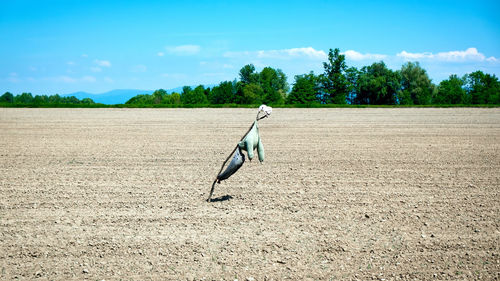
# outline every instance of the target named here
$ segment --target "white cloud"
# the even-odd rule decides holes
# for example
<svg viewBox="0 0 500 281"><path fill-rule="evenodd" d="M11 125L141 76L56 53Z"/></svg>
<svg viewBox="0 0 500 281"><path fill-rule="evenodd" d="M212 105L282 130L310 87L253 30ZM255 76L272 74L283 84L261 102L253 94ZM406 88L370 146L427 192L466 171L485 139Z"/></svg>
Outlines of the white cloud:
<svg viewBox="0 0 500 281"><path fill-rule="evenodd" d="M231 58L238 58L242 57L256 59L279 59L286 60L291 59L304 58L318 60L326 59L327 55L323 50L316 50L311 47L304 47L302 48L295 48L276 50L265 50L251 51L231 52L227 52L223 54L224 57Z"/></svg>
<svg viewBox="0 0 500 281"><path fill-rule="evenodd" d="M352 50L348 50L341 54L344 54L346 58L347 59L356 61L367 60L382 60L388 57L386 56L388 55L379 54L375 54L367 53L363 54L359 52Z"/></svg>
<svg viewBox="0 0 500 281"><path fill-rule="evenodd" d="M8 81L12 83L16 83L21 82L21 79L19 78L17 73L13 72L11 72L7 78L7 82Z"/></svg>
<svg viewBox="0 0 500 281"><path fill-rule="evenodd" d="M81 57L87 58L89 56L86 54L82 54Z"/></svg>
<svg viewBox="0 0 500 281"><path fill-rule="evenodd" d="M60 76L56 77L50 80L53 80L57 82L69 83L73 83L77 82L77 79L67 76Z"/></svg>
<svg viewBox="0 0 500 281"><path fill-rule="evenodd" d="M200 60L199 65L205 69L208 69L212 71L220 71L228 69L232 69L235 67L231 64L223 61L201 61Z"/></svg>
<svg viewBox="0 0 500 281"><path fill-rule="evenodd" d="M41 80L45 80L52 81L58 83L67 83L69 84L81 82L89 83L93 83L96 82L96 78L92 76L74 77L63 75L60 76L43 78L39 79Z"/></svg>
<svg viewBox="0 0 500 281"><path fill-rule="evenodd" d="M112 78L108 77L104 77L104 81L108 83L113 83L114 81Z"/></svg>
<svg viewBox="0 0 500 281"><path fill-rule="evenodd" d="M478 52L476 48L468 48L467 50L463 51L457 51L441 52L436 55L439 59L447 61L471 61L469 60L476 61L483 61L486 59L484 55L483 54Z"/></svg>
<svg viewBox="0 0 500 281"><path fill-rule="evenodd" d="M158 52L157 54L158 56L163 57L164 55L164 53L162 52Z"/></svg>
<svg viewBox="0 0 500 281"><path fill-rule="evenodd" d="M98 66L105 67L111 67L111 63L109 61L105 60L100 60L96 59L95 61L94 59L94 63L98 65Z"/></svg>
<svg viewBox="0 0 500 281"><path fill-rule="evenodd" d="M171 54L185 56L198 54L200 52L201 48L199 45L182 45L178 46L172 46L166 47L166 50Z"/></svg>
<svg viewBox="0 0 500 281"><path fill-rule="evenodd" d="M463 51L455 51L441 52L434 54L430 52L418 53L410 53L405 51L399 52L396 56L400 57L406 60L417 60L421 59L428 60L433 60L447 62L482 62L484 61L495 62L499 61L494 57L485 58L487 57L476 49L472 47L467 49Z"/></svg>
<svg viewBox="0 0 500 281"><path fill-rule="evenodd" d="M325 52L321 50L316 50L311 47L307 47L303 48L296 48L277 50L273 50L257 51L257 58L268 58L285 59L300 58L321 59L325 59L327 56Z"/></svg>
<svg viewBox="0 0 500 281"><path fill-rule="evenodd" d="M324 59L327 57L326 53L322 50L315 50L315 49L311 47L308 47L304 48L295 48L289 49L286 51L290 56L297 57L303 57L303 56L316 59Z"/></svg>
<svg viewBox="0 0 500 281"><path fill-rule="evenodd" d="M302 58L312 60L320 60L325 61L327 58L327 53L322 50L317 50L311 47L306 47L302 48L295 48L276 50L268 50L229 52L225 52L222 56L233 59L244 58L247 60L256 61L268 59L289 60ZM492 62L499 62L500 60L494 57L487 57L475 48L469 48L463 51L453 51L434 53L428 52L412 53L405 51L396 54L396 57L402 58L406 60L433 60L445 62L481 62L485 61ZM340 54L345 54L346 59L353 61L373 61L391 59L395 57L392 55L369 53L363 53L353 50L348 50Z"/></svg>
<svg viewBox="0 0 500 281"><path fill-rule="evenodd" d="M92 83L96 82L96 78L92 76L88 76L76 77L65 75L45 77L41 77L33 78L35 77L20 78L17 73L10 73L8 77L7 76L7 81L14 83L23 82L21 81L35 82L48 81L54 83L64 83L68 84L81 83Z"/></svg>
<svg viewBox="0 0 500 281"><path fill-rule="evenodd" d="M230 58L236 58L247 57L251 55L252 53L256 54L256 52L244 51L235 52L231 51L230 51L223 53L223 57Z"/></svg>
<svg viewBox="0 0 500 281"><path fill-rule="evenodd" d="M92 76L85 76L80 79L83 82L90 82L92 83L96 81L96 78Z"/></svg>
<svg viewBox="0 0 500 281"><path fill-rule="evenodd" d="M178 80L184 79L188 77L186 74L180 73L164 73L160 75L162 76L162 77L171 79Z"/></svg>
<svg viewBox="0 0 500 281"><path fill-rule="evenodd" d="M132 67L131 70L133 72L145 72L147 71L147 67L144 65L136 65Z"/></svg>
<svg viewBox="0 0 500 281"><path fill-rule="evenodd" d="M89 69L93 72L100 72L103 70L99 67L92 67Z"/></svg>
<svg viewBox="0 0 500 281"><path fill-rule="evenodd" d="M433 56L432 53L427 52L423 53L410 53L403 50L403 51L397 54L396 56L404 58L406 60L417 60L425 58L430 58Z"/></svg>

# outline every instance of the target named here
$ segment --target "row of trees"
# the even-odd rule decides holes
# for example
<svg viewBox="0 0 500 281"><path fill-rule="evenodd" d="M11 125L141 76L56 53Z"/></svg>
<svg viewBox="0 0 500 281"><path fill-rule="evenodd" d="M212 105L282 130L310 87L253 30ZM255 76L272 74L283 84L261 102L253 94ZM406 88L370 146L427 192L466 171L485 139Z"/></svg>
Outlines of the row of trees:
<svg viewBox="0 0 500 281"><path fill-rule="evenodd" d="M73 96L66 97L62 97L57 94L48 96L46 95L38 95L34 96L30 93L23 93L19 95L14 95L9 92L5 92L0 98L0 103L14 104L18 105L35 106L46 106L69 105L91 105L96 103L92 99L88 98L84 98L81 100Z"/></svg>
<svg viewBox="0 0 500 281"><path fill-rule="evenodd" d="M374 63L359 69L347 66L344 55L340 53L339 49L329 50L328 61L323 63L324 73L316 76L313 72L295 76L295 81L290 93L286 75L280 70L269 67L264 68L261 72L257 72L252 64L246 65L239 71L239 80L229 81L223 81L211 89L201 85L193 89L187 86L183 88L182 93L175 93L169 94L163 90L157 90L151 95L139 95L129 100L126 104L137 104L141 105L154 104L259 104L264 103L273 105L288 104L348 104L371 105L419 105L442 104L500 104L500 82L496 76L477 71L462 77L453 74L447 79L442 81L437 85L433 84L426 71L416 62L409 62L403 65L400 70L395 71L388 68L383 61Z"/></svg>
<svg viewBox="0 0 500 281"><path fill-rule="evenodd" d="M394 71L388 68L384 62L376 62L369 66L365 66L358 70L354 67L346 67L345 56L340 54L339 49L329 51L328 62L324 63L325 72L317 76L312 73L296 76L294 85L286 100L288 104L328 103L341 104L408 105L453 104L500 104L500 82L496 76L477 71L462 77L453 74L447 79L442 81L437 85L433 84L427 74L426 70L421 67L418 62L409 62L403 65L400 70Z"/></svg>
<svg viewBox="0 0 500 281"><path fill-rule="evenodd" d="M284 104L289 88L286 75L279 69L275 69L270 67L266 67L260 72L256 72L255 67L251 64L244 66L239 73L239 80L229 81L224 81L212 88L206 88L202 85L193 88L189 86L184 86L181 93L175 93L169 94L163 89L156 90L152 95L139 95L132 98L125 103L127 104L143 105L154 104L227 104L231 103L238 104L259 104L263 103L270 104Z"/></svg>

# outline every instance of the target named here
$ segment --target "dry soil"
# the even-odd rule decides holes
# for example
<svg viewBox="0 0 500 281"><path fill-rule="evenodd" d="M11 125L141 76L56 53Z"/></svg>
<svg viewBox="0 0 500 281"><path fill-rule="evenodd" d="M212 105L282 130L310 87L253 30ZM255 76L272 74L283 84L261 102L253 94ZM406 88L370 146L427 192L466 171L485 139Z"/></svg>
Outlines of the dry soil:
<svg viewBox="0 0 500 281"><path fill-rule="evenodd" d="M0 279L162 280L174 279L239 280L329 280L472 279L499 280L500 272L500 109L449 108L359 109L275 109L271 117L260 122L260 133L266 152L266 162L247 161L237 173L216 187L212 203L205 202L212 182L223 161L255 118L256 109L0 109Z"/></svg>

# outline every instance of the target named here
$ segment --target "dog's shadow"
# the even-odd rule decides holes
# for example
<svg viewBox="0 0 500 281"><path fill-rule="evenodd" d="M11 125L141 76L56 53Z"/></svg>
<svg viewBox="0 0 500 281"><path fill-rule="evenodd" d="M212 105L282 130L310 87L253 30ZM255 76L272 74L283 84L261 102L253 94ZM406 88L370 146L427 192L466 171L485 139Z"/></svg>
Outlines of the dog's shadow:
<svg viewBox="0 0 500 281"><path fill-rule="evenodd" d="M220 202L227 201L231 199L232 199L234 198L230 195L223 195L225 196L221 196L216 198L210 199L209 203L210 202Z"/></svg>

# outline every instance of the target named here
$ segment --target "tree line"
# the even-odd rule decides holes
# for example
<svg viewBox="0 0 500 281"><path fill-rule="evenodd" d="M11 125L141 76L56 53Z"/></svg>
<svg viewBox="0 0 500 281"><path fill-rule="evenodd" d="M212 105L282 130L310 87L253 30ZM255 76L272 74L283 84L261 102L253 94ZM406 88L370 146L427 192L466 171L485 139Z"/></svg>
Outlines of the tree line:
<svg viewBox="0 0 500 281"><path fill-rule="evenodd" d="M196 87L184 86L181 93L169 93L162 89L156 90L152 94L138 95L128 100L124 106L198 106L232 104L245 105L267 104L272 105L302 105L311 106L324 104L379 105L457 105L500 104L500 82L496 76L478 71L460 77L454 74L437 84L432 83L425 69L417 62L407 62L398 70L391 70L382 61L358 68L347 65L343 54L338 48L329 50L328 59L323 64L324 72L318 75L313 72L295 76L291 91L285 74L279 69L267 67L258 72L251 63L240 68L238 80L224 81L211 88L200 85ZM0 99L0 104L8 103L22 105L97 105L89 98L79 100L75 97L62 97L58 95L33 97L29 92L14 96L7 91Z"/></svg>
<svg viewBox="0 0 500 281"><path fill-rule="evenodd" d="M345 62L345 56L340 53L339 49L332 50L330 49L327 62L323 63L324 73L317 76L312 73L295 76L295 83L286 101L289 104L323 103L369 105L428 105L459 104L463 105L484 104L500 104L500 82L496 76L477 71L460 77L451 74L448 79L442 81L437 85L433 84L426 71L416 62L408 62L403 65L400 70L394 71L388 68L383 61L358 69L354 67L348 67Z"/></svg>
<svg viewBox="0 0 500 281"><path fill-rule="evenodd" d="M0 104L9 104L23 106L56 106L79 105L84 106L97 105L91 98L84 98L80 100L74 96L64 97L57 94L48 96L49 95L38 95L34 96L30 93L23 93L19 95L14 95L9 92L5 92L0 98Z"/></svg>
<svg viewBox="0 0 500 281"><path fill-rule="evenodd" d="M227 81L222 82L212 88L205 88L202 84L194 88L188 86L184 86L181 93L173 93L169 94L163 89L156 90L152 95L139 95L132 98L125 103L132 105L157 104L188 105L223 104L284 104L286 99L289 88L286 75L279 69L275 69L270 67L266 67L260 72L256 72L255 67L251 64L244 66L239 73L239 80Z"/></svg>
<svg viewBox="0 0 500 281"><path fill-rule="evenodd" d="M257 72L252 64L245 65L239 72L239 78L232 81L224 81L212 88L206 88L202 85L193 89L188 86L183 87L182 92L169 94L164 90L157 90L151 95L141 95L131 98L126 104L144 105L159 104L187 105L230 104L248 104L295 105L346 104L359 105L459 105L500 104L500 82L496 76L478 71L460 77L456 75L450 75L448 79L442 81L437 85L432 82L427 73L418 62L406 62L400 69L395 71L388 68L383 61L377 62L359 69L347 66L344 55L337 49L329 50L328 61L323 63L324 72L316 76L313 72L296 76L291 91L288 84L286 75L279 69L265 67L261 72Z"/></svg>

